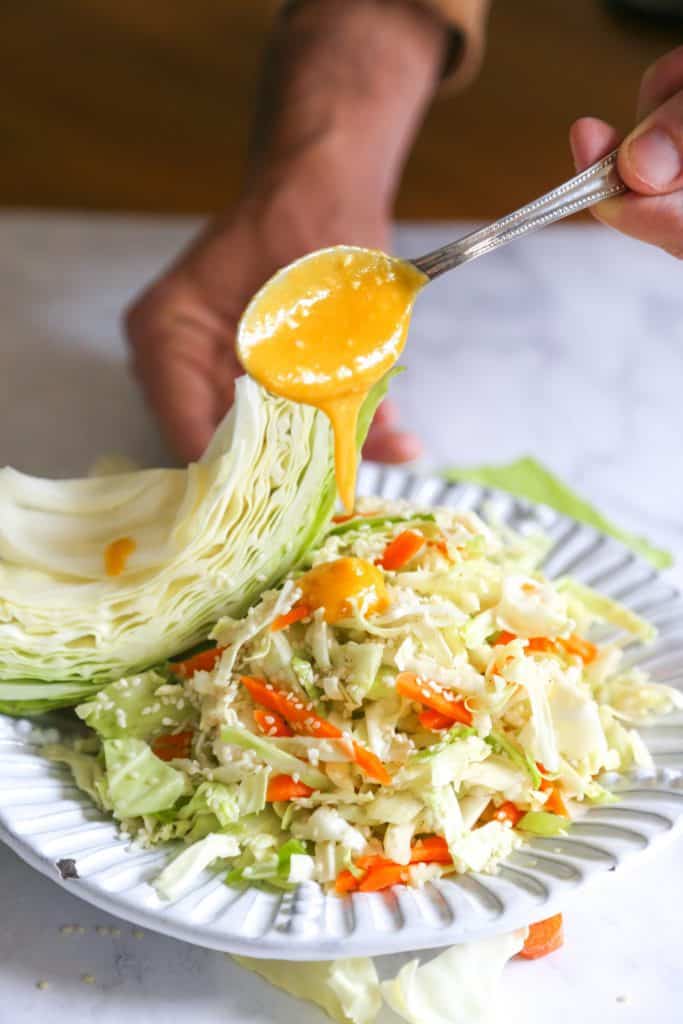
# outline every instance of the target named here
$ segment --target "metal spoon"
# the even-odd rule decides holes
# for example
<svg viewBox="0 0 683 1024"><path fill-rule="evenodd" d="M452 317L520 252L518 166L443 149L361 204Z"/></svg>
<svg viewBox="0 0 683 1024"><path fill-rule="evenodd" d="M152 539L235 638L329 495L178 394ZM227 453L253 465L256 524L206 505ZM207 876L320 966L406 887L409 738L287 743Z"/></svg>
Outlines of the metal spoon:
<svg viewBox="0 0 683 1024"><path fill-rule="evenodd" d="M516 239L604 200L628 191L616 171L617 149L573 178L527 205L491 224L423 256L409 261L431 279L445 272L488 253Z"/></svg>

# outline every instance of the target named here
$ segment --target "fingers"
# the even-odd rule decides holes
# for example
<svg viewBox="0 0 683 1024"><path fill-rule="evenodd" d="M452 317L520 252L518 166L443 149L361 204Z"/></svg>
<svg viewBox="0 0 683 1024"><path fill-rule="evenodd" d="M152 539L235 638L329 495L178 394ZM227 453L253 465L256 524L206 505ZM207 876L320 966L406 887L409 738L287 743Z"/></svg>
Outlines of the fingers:
<svg viewBox="0 0 683 1024"><path fill-rule="evenodd" d="M683 257L683 158L683 92L676 92L657 107L620 147L619 170L625 182L632 190L629 194L602 202L591 211L597 219L625 234L661 248L678 258ZM570 142L577 169L582 170L617 146L620 138L612 127L596 118L582 118L573 125L570 132ZM659 74L652 73L644 93L646 102L654 101L677 83L672 62L664 59L659 63ZM670 56L680 63L683 47ZM660 135L651 136L652 131L665 134L668 138L663 143ZM671 157L670 146L675 150L675 156Z"/></svg>
<svg viewBox="0 0 683 1024"><path fill-rule="evenodd" d="M575 122L570 129L570 145L577 170L581 171L603 157L617 146L620 140L616 131L604 121L593 117L583 117Z"/></svg>
<svg viewBox="0 0 683 1024"><path fill-rule="evenodd" d="M646 117L676 93L683 88L683 46L680 46L665 55L648 68L643 76L640 88L637 109L637 117L639 121Z"/></svg>
<svg viewBox="0 0 683 1024"><path fill-rule="evenodd" d="M385 399L378 407L373 421L373 425L376 429L382 427L387 428L396 427L398 420L398 408L395 402L390 399Z"/></svg>
<svg viewBox="0 0 683 1024"><path fill-rule="evenodd" d="M409 433L398 430L393 427L378 425L375 421L370 429L366 442L363 448L363 457L370 460L391 463L400 463L410 461L418 457L421 453L421 444L415 436Z"/></svg>
<svg viewBox="0 0 683 1024"><path fill-rule="evenodd" d="M620 148L618 164L619 173L629 188L643 195L659 195L671 193L683 187L683 88L653 111L626 139Z"/></svg>
<svg viewBox="0 0 683 1024"><path fill-rule="evenodd" d="M189 303L181 287L165 284L160 290L154 286L131 308L126 317L126 328L131 346L134 368L148 402L159 422L167 442L176 455L183 461L196 461L205 450L222 415L232 401L232 392L237 371L236 363L222 331Z"/></svg>

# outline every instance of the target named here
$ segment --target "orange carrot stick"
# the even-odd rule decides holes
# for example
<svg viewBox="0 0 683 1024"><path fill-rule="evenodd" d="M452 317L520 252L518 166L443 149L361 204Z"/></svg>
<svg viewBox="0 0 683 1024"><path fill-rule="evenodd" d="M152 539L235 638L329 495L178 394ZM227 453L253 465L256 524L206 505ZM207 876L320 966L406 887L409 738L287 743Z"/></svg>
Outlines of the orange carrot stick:
<svg viewBox="0 0 683 1024"><path fill-rule="evenodd" d="M441 836L434 836L422 837L415 841L411 848L411 863L437 863L450 864L452 861L452 857L445 839Z"/></svg>
<svg viewBox="0 0 683 1024"><path fill-rule="evenodd" d="M452 561L447 541L443 536L438 538L430 539L427 543L428 547L438 550L441 555L449 561Z"/></svg>
<svg viewBox="0 0 683 1024"><path fill-rule="evenodd" d="M198 671L210 671L214 668L221 656L225 648L223 647L216 647L201 652L185 660L177 662L171 664L172 671L186 678L190 678Z"/></svg>
<svg viewBox="0 0 683 1024"><path fill-rule="evenodd" d="M364 871L379 865L393 864L396 863L380 854L366 854L360 856L355 859L354 864L356 867Z"/></svg>
<svg viewBox="0 0 683 1024"><path fill-rule="evenodd" d="M277 617L270 625L270 631L275 632L279 631L310 616L310 610L305 604L296 604L287 612Z"/></svg>
<svg viewBox="0 0 683 1024"><path fill-rule="evenodd" d="M559 786L550 780L543 779L540 787L541 791L548 792L548 797L545 802L544 809L552 813L559 815L568 819L570 815Z"/></svg>
<svg viewBox="0 0 683 1024"><path fill-rule="evenodd" d="M254 708L253 715L258 728L265 736L280 737L290 737L294 735L293 731L284 719L277 712L265 710L261 708Z"/></svg>
<svg viewBox="0 0 683 1024"><path fill-rule="evenodd" d="M271 777L268 783L266 798L268 802L281 802L290 800L296 798L303 798L311 795L314 791L311 787L300 781L295 780L292 776L284 774Z"/></svg>
<svg viewBox="0 0 683 1024"><path fill-rule="evenodd" d="M386 570L398 570L412 560L425 544L425 537L420 533L413 530L406 530L397 535L393 540L388 543L381 558L376 562Z"/></svg>
<svg viewBox="0 0 683 1024"><path fill-rule="evenodd" d="M426 729L433 731L439 731L447 729L453 725L453 719L430 708L425 708L419 712L418 717L421 725Z"/></svg>
<svg viewBox="0 0 683 1024"><path fill-rule="evenodd" d="M522 817L524 816L524 812L519 809L515 804L510 801L506 801L494 810L493 819L503 822L509 821L514 828Z"/></svg>
<svg viewBox="0 0 683 1024"><path fill-rule="evenodd" d="M359 879L349 870L343 870L337 877L335 881L335 890L340 896L357 890L359 885Z"/></svg>
<svg viewBox="0 0 683 1024"><path fill-rule="evenodd" d="M368 892L379 891L404 882L406 877L406 866L392 863L379 864L369 869L364 877L360 882L358 888L360 892Z"/></svg>
<svg viewBox="0 0 683 1024"><path fill-rule="evenodd" d="M243 675L241 681L255 702L284 718L295 731L317 738L339 739L343 737L341 730L315 713L311 704L305 704L297 695L277 689L263 680ZM391 778L380 759L357 743L353 742L351 746L354 760L365 774L374 780L386 785L391 784Z"/></svg>
<svg viewBox="0 0 683 1024"><path fill-rule="evenodd" d="M361 770L371 779L383 785L391 785L392 779L386 768L380 759L375 754L358 744L354 742L353 747L354 760Z"/></svg>
<svg viewBox="0 0 683 1024"><path fill-rule="evenodd" d="M526 644L526 650L532 652L544 653L548 652L552 653L557 651L557 645L553 640L543 637L536 637L528 640Z"/></svg>
<svg viewBox="0 0 683 1024"><path fill-rule="evenodd" d="M170 761L177 758L188 758L191 752L191 744L193 733L191 730L187 730L172 734L163 734L155 738L151 746L153 754L164 761Z"/></svg>
<svg viewBox="0 0 683 1024"><path fill-rule="evenodd" d="M600 652L598 647L589 641L582 638L576 634L572 634L569 638L564 638L557 641L567 653L571 655L578 655L585 664L589 664L597 658Z"/></svg>
<svg viewBox="0 0 683 1024"><path fill-rule="evenodd" d="M529 929L529 933L519 956L528 959L535 959L548 955L561 947L564 941L563 930L563 921L561 913L531 925Z"/></svg>
<svg viewBox="0 0 683 1024"><path fill-rule="evenodd" d="M507 644L511 644L513 640L517 639L516 633L508 633L507 629L501 629L501 630L495 643L495 647L503 647Z"/></svg>
<svg viewBox="0 0 683 1024"><path fill-rule="evenodd" d="M459 722L470 725L472 721L472 715L465 706L461 698L456 697L452 690L430 681L420 681L415 673L403 672L397 677L396 684L397 692L408 699L421 704L451 719L452 722Z"/></svg>

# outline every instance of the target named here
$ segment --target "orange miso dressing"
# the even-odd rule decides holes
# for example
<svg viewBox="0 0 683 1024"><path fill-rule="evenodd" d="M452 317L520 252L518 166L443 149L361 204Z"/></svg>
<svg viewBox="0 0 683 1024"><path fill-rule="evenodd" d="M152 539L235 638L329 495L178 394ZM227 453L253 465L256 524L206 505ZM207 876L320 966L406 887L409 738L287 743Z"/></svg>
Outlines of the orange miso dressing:
<svg viewBox="0 0 683 1024"><path fill-rule="evenodd" d="M301 603L312 611L323 607L325 621L331 624L348 617L353 611L351 601L364 608L366 614L384 611L390 604L382 572L372 563L358 557L343 557L330 562L321 563L302 575L295 583L302 593Z"/></svg>
<svg viewBox="0 0 683 1024"><path fill-rule="evenodd" d="M319 408L329 417L334 432L336 481L341 501L349 511L353 510L357 467L356 435L359 412L368 391L393 366L404 347L414 300L428 278L410 264L377 251L341 246L314 252L280 271L258 292L243 315L238 334L238 355L247 372L272 393Z"/></svg>
<svg viewBox="0 0 683 1024"><path fill-rule="evenodd" d="M106 546L104 554L105 571L108 576L115 577L121 575L124 571L127 565L129 559L136 549L136 544L135 540L129 537L124 537L113 541Z"/></svg>

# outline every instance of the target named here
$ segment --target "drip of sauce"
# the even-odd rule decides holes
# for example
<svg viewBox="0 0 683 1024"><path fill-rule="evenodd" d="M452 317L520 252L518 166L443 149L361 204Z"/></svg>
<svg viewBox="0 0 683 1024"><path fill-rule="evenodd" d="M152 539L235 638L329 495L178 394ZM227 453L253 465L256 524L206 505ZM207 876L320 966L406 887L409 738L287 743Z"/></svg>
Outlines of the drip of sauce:
<svg viewBox="0 0 683 1024"><path fill-rule="evenodd" d="M302 593L301 603L312 611L323 607L325 621L331 624L349 617L353 612L352 600L357 607L362 607L367 614L383 611L390 605L382 571L366 560L354 557L344 557L333 561L319 564L300 577L296 584Z"/></svg>
<svg viewBox="0 0 683 1024"><path fill-rule="evenodd" d="M238 354L247 372L272 393L320 408L330 419L334 433L337 488L343 504L349 511L353 510L357 464L357 425L360 408L371 387L394 365L404 346L415 296L429 279L412 265L373 250L342 246L314 252L280 271L257 293L242 317L238 334Z"/></svg>
<svg viewBox="0 0 683 1024"><path fill-rule="evenodd" d="M113 541L106 546L104 554L105 571L107 576L114 577L121 575L124 571L130 558L137 546L135 540L129 537L124 537Z"/></svg>

